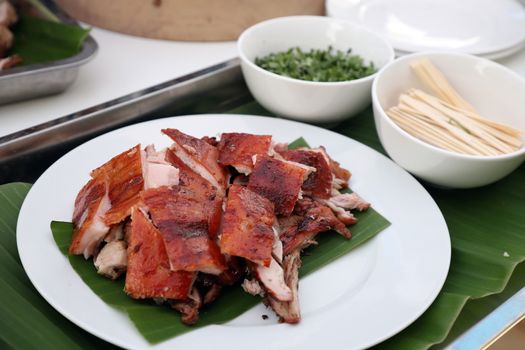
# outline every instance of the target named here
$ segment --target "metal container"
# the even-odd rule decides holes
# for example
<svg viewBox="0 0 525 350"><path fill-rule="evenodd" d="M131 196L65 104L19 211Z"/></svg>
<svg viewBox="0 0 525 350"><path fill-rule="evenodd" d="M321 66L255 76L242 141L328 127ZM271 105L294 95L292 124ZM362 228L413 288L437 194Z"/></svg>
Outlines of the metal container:
<svg viewBox="0 0 525 350"><path fill-rule="evenodd" d="M98 45L92 37L88 36L84 42L81 51L76 55L69 58L42 64L38 64L16 67L0 72L0 104L2 104L29 99L41 96L56 94L65 90L73 83L77 76L79 67L93 58L98 49ZM47 11L53 14L61 21L70 24L76 24L78 23L62 12L52 1L41 1Z"/></svg>

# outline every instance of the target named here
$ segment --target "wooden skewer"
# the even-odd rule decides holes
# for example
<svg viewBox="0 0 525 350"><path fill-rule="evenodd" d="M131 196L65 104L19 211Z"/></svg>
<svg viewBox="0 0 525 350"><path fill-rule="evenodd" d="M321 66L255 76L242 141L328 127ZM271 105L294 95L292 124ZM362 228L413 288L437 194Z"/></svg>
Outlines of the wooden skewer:
<svg viewBox="0 0 525 350"><path fill-rule="evenodd" d="M420 137L425 141L431 141L436 146L461 153L470 154L479 154L479 152L469 147L453 137L451 135L441 128L430 125L425 121L420 120L414 116L393 108L387 113L399 124L412 130L414 129L418 131Z"/></svg>
<svg viewBox="0 0 525 350"><path fill-rule="evenodd" d="M409 95L429 105L443 113L446 116L457 122L468 132L478 137L488 145L504 153L509 153L514 151L516 149L501 141L480 127L480 123L471 119L459 112L446 107L440 103L440 100L420 90L414 89L410 89Z"/></svg>
<svg viewBox="0 0 525 350"><path fill-rule="evenodd" d="M406 104L414 108L419 110L435 121L442 127L446 129L457 137L469 144L484 155L496 155L500 153L493 148L486 145L476 138L466 132L461 127L454 126L449 123L450 119L445 116L439 111L432 107L408 95L404 94L400 96L400 104Z"/></svg>
<svg viewBox="0 0 525 350"><path fill-rule="evenodd" d="M444 100L457 107L474 112L475 112L474 107L464 100L450 84L444 75L432 63L429 59L425 58L411 64L411 66L419 77L440 97ZM429 85L429 81L433 82Z"/></svg>
<svg viewBox="0 0 525 350"><path fill-rule="evenodd" d="M435 93L437 97L416 89L411 89L400 96L398 105L389 109L387 113L391 119L403 129L418 138L435 146L464 154L479 155L496 155L513 152L522 147L523 143L521 131L508 125L496 122L479 115L473 107L459 95L446 78L427 58L411 63L411 67L424 84Z"/></svg>
<svg viewBox="0 0 525 350"><path fill-rule="evenodd" d="M422 128L421 126L417 126L406 120L401 116L395 113L390 112L389 115L399 126L409 133L424 141L437 147L461 153L468 154L479 154L479 152L471 152L460 147L458 147L453 143L448 142L438 136L434 133L436 129L431 127L427 128Z"/></svg>

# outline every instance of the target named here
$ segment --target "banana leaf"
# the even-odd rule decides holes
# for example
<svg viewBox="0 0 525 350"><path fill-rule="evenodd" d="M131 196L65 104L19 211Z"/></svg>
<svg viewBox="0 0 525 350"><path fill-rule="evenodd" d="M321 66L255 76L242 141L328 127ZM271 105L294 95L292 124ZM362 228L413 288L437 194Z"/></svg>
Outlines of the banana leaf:
<svg viewBox="0 0 525 350"><path fill-rule="evenodd" d="M85 40L89 34L89 30L76 26L64 23L51 21L34 17L22 16L12 29L15 38L13 47L9 50L8 54L18 54L23 60L22 65L26 65L49 62L63 59L71 57L79 53Z"/></svg>

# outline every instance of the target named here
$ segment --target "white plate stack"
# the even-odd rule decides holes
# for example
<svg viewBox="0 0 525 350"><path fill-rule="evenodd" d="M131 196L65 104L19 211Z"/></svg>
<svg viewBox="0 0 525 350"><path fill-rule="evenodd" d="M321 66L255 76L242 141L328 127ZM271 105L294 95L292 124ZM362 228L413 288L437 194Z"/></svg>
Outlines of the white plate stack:
<svg viewBox="0 0 525 350"><path fill-rule="evenodd" d="M515 0L410 0L326 0L326 11L328 16L349 20L372 30L388 39L391 43L399 56L409 53L431 50L445 50L471 54L491 59L501 58L512 54L525 47L525 7L522 2Z"/></svg>

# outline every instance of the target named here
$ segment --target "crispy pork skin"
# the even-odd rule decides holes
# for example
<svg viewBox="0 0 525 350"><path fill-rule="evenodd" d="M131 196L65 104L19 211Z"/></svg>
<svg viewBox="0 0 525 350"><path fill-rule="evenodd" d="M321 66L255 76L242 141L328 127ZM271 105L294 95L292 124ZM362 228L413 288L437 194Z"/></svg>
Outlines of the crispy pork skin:
<svg viewBox="0 0 525 350"><path fill-rule="evenodd" d="M298 294L299 269L301 265L300 250L296 250L285 256L283 261L284 277L285 282L292 292L292 298L288 301L279 301L269 294L265 301L275 312L280 318L281 322L294 324L299 322L301 318Z"/></svg>
<svg viewBox="0 0 525 350"><path fill-rule="evenodd" d="M89 181L81 190L76 197L72 221L74 225L73 237L69 249L69 253L75 255L83 254L86 259L94 254L100 243L109 230L109 226L104 221L104 216L111 206L107 192L107 183L105 177L98 177Z"/></svg>
<svg viewBox="0 0 525 350"><path fill-rule="evenodd" d="M302 148L301 149L287 150L280 154L287 160L303 164L315 168L316 172L311 172L307 179L303 183L302 188L305 193L322 198L329 198L331 194L332 184L332 178L333 178L328 158L324 156L325 155L317 150Z"/></svg>
<svg viewBox="0 0 525 350"><path fill-rule="evenodd" d="M269 199L274 204L276 215L280 215L289 216L292 212L295 204L300 195L301 189L307 170L303 168L282 160L275 159L266 155L257 157L253 172L250 176L248 184L249 189Z"/></svg>
<svg viewBox="0 0 525 350"><path fill-rule="evenodd" d="M153 222L158 229L165 243L171 270L198 271L214 274L219 274L226 269L226 264L218 246L209 236L209 202L197 199L192 190L182 186L174 186L147 190L143 193L144 202L148 208Z"/></svg>
<svg viewBox="0 0 525 350"><path fill-rule="evenodd" d="M246 175L250 174L253 169L253 157L268 154L272 139L272 135L257 135L242 133L222 133L218 146L219 154L219 163L224 166L233 166L238 172Z"/></svg>
<svg viewBox="0 0 525 350"><path fill-rule="evenodd" d="M127 247L125 242L121 240L115 240L105 245L94 259L94 264L98 273L111 279L117 279L120 275L126 271L127 263L127 253L126 249Z"/></svg>
<svg viewBox="0 0 525 350"><path fill-rule="evenodd" d="M127 251L128 259L128 264L125 283L125 292L132 297L137 299L150 298L161 298L183 300L187 299L192 287L194 279L194 273L183 271L171 271L168 258L163 240L159 232L144 214L141 210L133 209L132 218Z"/></svg>
<svg viewBox="0 0 525 350"><path fill-rule="evenodd" d="M195 200L199 202L207 218L208 232L211 238L215 240L220 222L221 218L221 209L223 197L220 194L216 187L212 185L206 180L196 173L188 166L172 151L168 150L166 154L167 161L179 169L179 187L184 189L184 192Z"/></svg>
<svg viewBox="0 0 525 350"><path fill-rule="evenodd" d="M283 230L279 236L283 244L285 256L298 249L301 249L310 244L314 238L318 233L328 231L332 229L336 231L345 237L350 238L351 234L347 227L335 216L331 209L325 206L320 203L309 198L304 198L298 202L294 212L294 216L280 220Z"/></svg>
<svg viewBox="0 0 525 350"><path fill-rule="evenodd" d="M323 151L326 157L329 159L330 163L331 170L334 177L341 180L341 182L345 185L342 187L348 187L348 182L351 176L351 175L350 171L340 166L340 163L332 159L327 153L324 147L321 146L319 149Z"/></svg>
<svg viewBox="0 0 525 350"><path fill-rule="evenodd" d="M107 225L111 225L119 223L129 216L133 207L139 204L140 200L140 194L144 187L142 164L142 157L140 145L136 146L116 156L100 167L92 171L91 175L93 178L106 177L108 184L108 195L111 203L111 207L106 213L104 219Z"/></svg>
<svg viewBox="0 0 525 350"><path fill-rule="evenodd" d="M218 164L219 153L217 148L204 140L187 135L176 129L163 129L162 132L171 138L174 142L171 148L174 153L189 167L195 172L211 183L218 190L219 194L224 195L227 183L227 178L225 169Z"/></svg>
<svg viewBox="0 0 525 350"><path fill-rule="evenodd" d="M229 190L225 213L224 213L222 222L220 240L221 253L233 256L239 256L258 264L268 267L272 258L272 250L275 236L272 228L275 218L273 204L267 199L251 191L247 188L239 185L232 185Z"/></svg>

